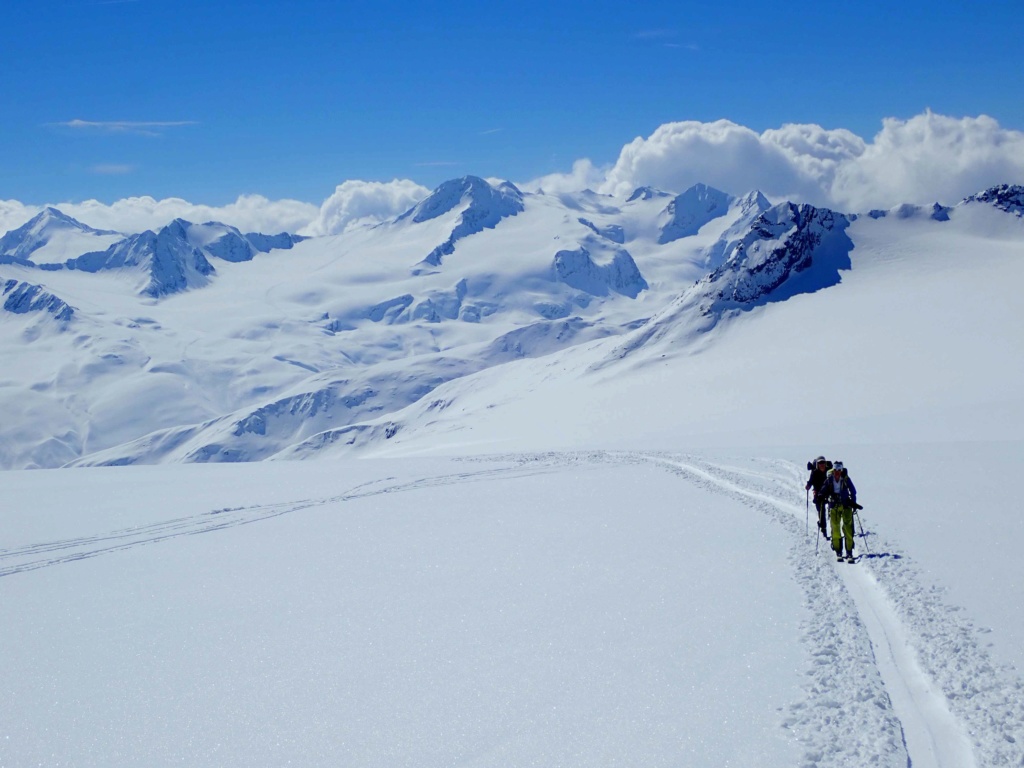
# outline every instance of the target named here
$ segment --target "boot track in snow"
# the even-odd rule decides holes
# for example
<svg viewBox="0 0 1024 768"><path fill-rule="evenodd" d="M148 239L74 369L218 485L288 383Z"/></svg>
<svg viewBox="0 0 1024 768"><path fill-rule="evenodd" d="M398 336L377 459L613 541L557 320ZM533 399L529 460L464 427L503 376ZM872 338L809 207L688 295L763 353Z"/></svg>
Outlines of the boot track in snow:
<svg viewBox="0 0 1024 768"><path fill-rule="evenodd" d="M802 766L878 765L923 768L971 768L1024 765L1024 747L1016 736L1024 723L1023 685L1012 668L998 669L973 637L974 627L936 596L938 589L925 587L905 558L858 553L859 568L847 568L815 553L804 534L798 489L803 486L799 467L782 462L753 461L755 470L721 466L697 458L658 454L628 454L620 459L655 462L712 491L726 494L771 516L790 531L794 541L790 557L806 595L811 614L804 637L814 661L806 701L793 706L785 722L807 747ZM886 552L895 549L884 542L877 542Z"/></svg>

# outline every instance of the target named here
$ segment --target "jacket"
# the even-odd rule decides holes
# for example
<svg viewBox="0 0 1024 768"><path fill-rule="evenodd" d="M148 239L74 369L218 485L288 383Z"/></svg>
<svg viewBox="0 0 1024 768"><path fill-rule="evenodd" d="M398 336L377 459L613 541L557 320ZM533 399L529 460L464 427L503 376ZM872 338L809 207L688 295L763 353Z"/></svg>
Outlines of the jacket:
<svg viewBox="0 0 1024 768"><path fill-rule="evenodd" d="M857 492L854 484L848 475L840 478L839 490L836 492L833 474L833 472L831 469L819 493L824 495L827 501L834 506L851 506L856 505L856 500Z"/></svg>
<svg viewBox="0 0 1024 768"><path fill-rule="evenodd" d="M805 489L813 489L816 498L826 479L829 470L822 471L815 467L811 472L805 487Z"/></svg>

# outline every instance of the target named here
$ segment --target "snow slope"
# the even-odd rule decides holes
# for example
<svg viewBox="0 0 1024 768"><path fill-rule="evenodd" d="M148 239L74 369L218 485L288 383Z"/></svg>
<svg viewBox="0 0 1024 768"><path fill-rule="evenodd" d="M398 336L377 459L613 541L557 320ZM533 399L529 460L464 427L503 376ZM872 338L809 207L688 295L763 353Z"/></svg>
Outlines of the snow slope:
<svg viewBox="0 0 1024 768"><path fill-rule="evenodd" d="M731 195L695 233L659 243L674 195L643 189L628 198L531 194L470 178L446 185L432 202L381 226L252 252L208 248L233 233L218 225L178 224L182 239L215 269L179 291L140 295L140 264L87 271L2 263L0 458L8 469L0 515L0 766L507 765L925 766L939 768L1024 765L1024 626L1015 479L1024 456L1022 433L1024 225L1015 188L991 189L957 205L848 214ZM808 518L804 462L821 452L846 462L859 488L858 563L837 563Z"/></svg>

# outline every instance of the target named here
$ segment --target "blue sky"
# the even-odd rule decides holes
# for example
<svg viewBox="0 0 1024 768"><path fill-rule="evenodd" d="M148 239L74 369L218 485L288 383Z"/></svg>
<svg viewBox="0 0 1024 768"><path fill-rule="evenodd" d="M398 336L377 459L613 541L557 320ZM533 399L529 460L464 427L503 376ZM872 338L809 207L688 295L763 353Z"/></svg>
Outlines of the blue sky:
<svg viewBox="0 0 1024 768"><path fill-rule="evenodd" d="M1020 64L1024 22L1018 2L797 3L575 2L380 2L356 4L310 0L271 4L173 0L6 0L3 17L0 147L0 198L37 204L94 198L106 202L129 196L180 197L217 206L251 193L320 203L345 179L411 179L426 186L469 173L523 181L570 168L578 157L613 164L624 144L671 121L727 119L758 132L796 122L848 129L870 141L885 117L910 118L928 108L947 116L991 115L1005 129L1024 130L1024 68Z"/></svg>

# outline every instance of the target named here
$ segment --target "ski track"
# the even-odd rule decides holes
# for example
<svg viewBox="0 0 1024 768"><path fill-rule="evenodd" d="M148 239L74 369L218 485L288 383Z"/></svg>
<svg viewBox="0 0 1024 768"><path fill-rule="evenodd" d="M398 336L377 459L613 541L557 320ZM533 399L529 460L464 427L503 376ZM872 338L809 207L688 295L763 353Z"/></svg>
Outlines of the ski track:
<svg viewBox="0 0 1024 768"><path fill-rule="evenodd" d="M397 482L391 477L360 484L337 496L241 507L222 508L136 527L121 529L95 535L41 543L0 550L0 578L153 544L175 538L224 530L315 507L384 494L411 491L428 487L491 480L500 477L517 477L558 470L534 465L527 468L519 464L514 466L422 478L405 482Z"/></svg>
<svg viewBox="0 0 1024 768"><path fill-rule="evenodd" d="M724 494L769 516L786 530L792 541L789 554L794 576L804 592L808 614L801 629L810 660L804 698L781 714L781 722L804 746L800 768L871 766L881 768L987 768L991 766L1024 766L1024 684L1013 667L995 665L977 638L980 631L945 601L942 589L924 586L912 563L868 528L856 566L836 562L826 542L812 546L807 521L806 501L798 497L805 480L799 466L780 460L751 460L752 467L727 466L679 453L583 452L502 455L463 459L467 464L505 462L507 466L399 481L391 477L360 484L337 496L216 510L107 533L0 550L0 578L186 536L223 530L311 508L355 499L445 485L558 472L571 465L616 464L655 465L713 493Z"/></svg>
<svg viewBox="0 0 1024 768"><path fill-rule="evenodd" d="M995 664L978 641L979 630L943 600L943 589L924 586L912 562L867 528L858 564L837 563L824 540L816 552L806 531L806 508L798 496L806 478L798 466L778 460L758 460L758 469L727 467L693 457L662 454L637 454L629 457L658 463L709 489L730 495L770 515L793 535L790 559L805 592L810 613L804 636L813 659L806 701L793 705L785 722L807 746L803 766L813 767L862 765L925 768L978 768L992 766L1024 766L1024 685L1014 667ZM812 522L810 536L818 535Z"/></svg>

